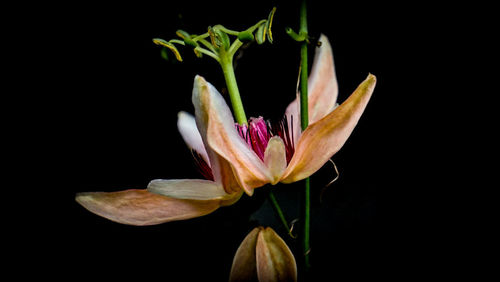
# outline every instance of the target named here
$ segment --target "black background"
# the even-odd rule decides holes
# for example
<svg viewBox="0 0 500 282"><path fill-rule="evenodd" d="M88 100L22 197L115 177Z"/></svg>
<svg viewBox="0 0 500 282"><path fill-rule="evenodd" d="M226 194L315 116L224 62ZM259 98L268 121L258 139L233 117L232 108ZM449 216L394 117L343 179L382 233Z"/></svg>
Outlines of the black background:
<svg viewBox="0 0 500 282"><path fill-rule="evenodd" d="M44 41L40 77L34 82L47 90L43 96L32 93L34 102L41 106L29 122L36 125L30 134L39 140L29 148L37 152L30 166L43 176L44 187L30 187L37 212L29 212L29 219L17 224L28 230L21 238L31 246L18 254L21 263L33 263L37 273L53 277L121 280L132 278L148 281L181 277L188 281L198 279L227 280L233 256L241 241L252 228L259 225L271 226L285 239L300 261L299 241L288 238L265 199L265 188L258 189L252 198L245 196L237 203L200 218L155 226L139 227L121 225L91 214L74 201L75 193L90 191L115 191L133 188L145 188L150 180L160 178L199 178L190 153L177 131L176 120L178 111L193 112L191 94L194 75L201 75L223 92L223 76L216 62L207 57L198 60L187 48L179 48L185 62L167 62L160 57L160 48L152 43L152 38L172 39L179 28L194 33L203 33L208 25L222 24L229 28L243 30L266 17L273 6L278 6L273 25L274 44L250 45L237 61L236 74L247 116L260 116L275 120L281 118L288 103L294 100L299 61L299 44L290 39L283 30L288 26L298 30L299 1L255 1L238 6L232 0L200 3L139 3L94 4L74 2L70 5L50 7L52 11L41 16L46 24L40 27L35 22L29 27ZM418 165L429 161L426 146L444 148L436 134L447 127L431 128L426 126L435 109L421 101L443 99L434 93L440 87L437 81L446 75L446 48L442 43L455 37L452 23L435 24L447 10L423 3L411 3L392 6L376 3L344 3L312 1L308 8L310 36L317 38L324 32L332 43L340 92L338 101L343 101L370 72L378 79L373 97L347 144L333 158L341 177L325 191L321 203L318 198L322 189L336 174L329 163L312 177L312 219L311 242L312 277L330 280L360 277L377 277L402 279L419 277L442 266L439 261L446 249L435 230L443 222L426 221L431 210L433 187L420 185L431 173L431 168ZM275 193L289 220L299 217L302 183L277 186ZM429 246L439 245L429 257Z"/></svg>

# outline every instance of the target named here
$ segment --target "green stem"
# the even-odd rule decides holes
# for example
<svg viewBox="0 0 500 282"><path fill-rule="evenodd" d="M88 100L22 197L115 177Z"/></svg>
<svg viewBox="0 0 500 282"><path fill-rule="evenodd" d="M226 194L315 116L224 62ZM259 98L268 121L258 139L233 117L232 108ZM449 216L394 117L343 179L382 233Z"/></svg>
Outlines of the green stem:
<svg viewBox="0 0 500 282"><path fill-rule="evenodd" d="M286 220L285 215L274 195L273 191L269 190L269 199L273 205L274 210L280 219L282 223L289 235L293 237L291 233L290 232L290 226L289 228L288 223Z"/></svg>
<svg viewBox="0 0 500 282"><path fill-rule="evenodd" d="M271 202L276 213L280 219L283 225L289 234L290 235L291 235L289 226L283 212L278 203L275 197L273 192L270 190L268 195L270 202Z"/></svg>
<svg viewBox="0 0 500 282"><path fill-rule="evenodd" d="M301 61L300 84L300 89L301 87L300 96L300 102L301 124L302 132L307 128L308 124L308 66L308 47L306 42L304 41L301 46Z"/></svg>
<svg viewBox="0 0 500 282"><path fill-rule="evenodd" d="M217 25L213 27L217 27L224 32L228 34L237 36L239 32L237 31L232 30L227 28L222 25Z"/></svg>
<svg viewBox="0 0 500 282"><path fill-rule="evenodd" d="M230 55L223 51L219 53L220 63L222 68L230 98L234 114L237 122L241 125L247 124L247 120L241 99L235 76L233 64L233 56Z"/></svg>
<svg viewBox="0 0 500 282"><path fill-rule="evenodd" d="M205 39L203 38L199 38L201 39L196 40L201 43L206 47L212 51L213 53L217 53L217 50L213 47L214 46Z"/></svg>
<svg viewBox="0 0 500 282"><path fill-rule="evenodd" d="M302 130L306 129L308 125L308 52L308 45L307 40L303 40L301 47L301 70L300 83L301 89L300 96L301 126ZM309 257L310 249L310 179L306 177L305 182L303 213L303 247L305 272L307 272L310 267L310 255ZM308 32L307 19L306 1L303 0L300 9L300 27L299 34L307 36Z"/></svg>
<svg viewBox="0 0 500 282"><path fill-rule="evenodd" d="M228 51L229 56L233 57L236 52L243 44L244 43L239 40L240 39L236 39L230 47Z"/></svg>
<svg viewBox="0 0 500 282"><path fill-rule="evenodd" d="M218 62L220 61L219 57L215 54L199 46L195 48L195 50L201 53L209 56L216 60Z"/></svg>

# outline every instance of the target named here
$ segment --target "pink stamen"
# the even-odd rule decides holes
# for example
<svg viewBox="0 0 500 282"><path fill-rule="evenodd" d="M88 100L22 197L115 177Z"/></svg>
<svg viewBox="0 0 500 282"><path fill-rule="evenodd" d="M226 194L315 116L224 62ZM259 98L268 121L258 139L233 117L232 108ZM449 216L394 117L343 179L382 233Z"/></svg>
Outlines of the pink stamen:
<svg viewBox="0 0 500 282"><path fill-rule="evenodd" d="M281 121L273 124L269 124L270 129L272 136L279 136L283 140L285 147L287 164L289 163L294 153L294 142L293 137L294 133L293 124L293 116L291 116L291 121L290 123L291 127L287 126L289 125L286 114Z"/></svg>
<svg viewBox="0 0 500 282"><path fill-rule="evenodd" d="M240 136L244 139L247 144L257 155L262 160L264 160L265 150L271 137L278 136L283 140L285 147L287 163L291 160L294 152L293 133L293 127L289 128L286 116L279 122L274 124L264 121L263 117L254 118L250 118L248 126L244 125L234 124Z"/></svg>

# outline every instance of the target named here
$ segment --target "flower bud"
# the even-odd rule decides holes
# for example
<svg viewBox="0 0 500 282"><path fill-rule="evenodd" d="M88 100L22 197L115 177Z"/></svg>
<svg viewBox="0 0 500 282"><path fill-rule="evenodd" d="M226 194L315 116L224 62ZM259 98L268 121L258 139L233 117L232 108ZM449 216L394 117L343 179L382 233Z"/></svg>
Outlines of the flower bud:
<svg viewBox="0 0 500 282"><path fill-rule="evenodd" d="M256 227L248 234L238 248L233 261L229 281L297 281L297 269L295 259L291 251L283 240L276 232L269 227Z"/></svg>

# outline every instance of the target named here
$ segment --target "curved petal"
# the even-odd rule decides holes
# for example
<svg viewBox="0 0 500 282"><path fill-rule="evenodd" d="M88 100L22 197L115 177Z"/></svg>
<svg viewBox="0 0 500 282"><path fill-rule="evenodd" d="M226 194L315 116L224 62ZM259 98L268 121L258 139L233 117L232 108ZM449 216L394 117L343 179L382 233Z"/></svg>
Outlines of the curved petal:
<svg viewBox="0 0 500 282"><path fill-rule="evenodd" d="M257 239L260 231L263 230L263 227L256 227L246 236L238 248L234 257L231 269L229 281L257 281L256 255L256 251Z"/></svg>
<svg viewBox="0 0 500 282"><path fill-rule="evenodd" d="M282 178L282 182L289 183L303 179L311 175L324 165L332 155L336 153L344 144L352 132L363 112L373 92L376 82L376 77L370 73L367 78L363 81L348 99L327 116L306 128L296 145L295 152Z"/></svg>
<svg viewBox="0 0 500 282"><path fill-rule="evenodd" d="M273 178L270 184L274 185L279 182L280 179L287 166L286 158L285 147L283 140L277 136L273 136L268 142L265 152L264 157L264 161L270 172Z"/></svg>
<svg viewBox="0 0 500 282"><path fill-rule="evenodd" d="M309 124L316 122L332 111L335 107L338 94L338 86L335 69L332 49L329 40L325 35L321 34L320 38L321 46L317 47L316 50L312 68L308 80L308 106ZM301 134L299 94L297 92L297 98L292 102L288 106L285 113L290 124L293 116L294 140L296 144ZM293 125L289 124L289 127Z"/></svg>
<svg viewBox="0 0 500 282"><path fill-rule="evenodd" d="M208 124L207 117L200 109L196 110L197 104L193 101L197 114L195 118L195 124L200 138L201 139L193 138L193 142L195 142L199 145L200 140L206 152L207 160L207 164L209 164L212 171L212 174L216 183L220 183L226 192L229 194L242 191L239 182L236 178L230 164L225 159L215 152L208 146L207 137L207 128ZM192 132L192 121L185 115L182 117L184 126L183 127ZM196 77L195 79L195 87L196 85ZM196 92L194 88L193 93Z"/></svg>
<svg viewBox="0 0 500 282"><path fill-rule="evenodd" d="M178 220L183 220L202 216L210 213L217 209L220 205L220 200L210 200L204 201L175 199L148 192L146 189L132 189L115 192L88 192L76 194L76 201L88 210L98 215L119 223L133 225L153 225Z"/></svg>
<svg viewBox="0 0 500 282"><path fill-rule="evenodd" d="M178 121L177 123L178 129L185 142L189 148L194 150L202 156L206 163L210 165L210 163L207 152L204 145L200 134L198 130L194 116L186 112L182 111L178 113Z"/></svg>
<svg viewBox="0 0 500 282"><path fill-rule="evenodd" d="M248 195L252 195L254 187L258 187L270 182L271 177L267 168L260 158L251 150L243 139L239 135L236 130L234 120L231 112L224 99L212 85L199 76L196 76L194 84L192 101L195 107L196 119L199 131L202 137L206 136L206 140L208 147L229 162L239 181L238 182Z"/></svg>
<svg viewBox="0 0 500 282"><path fill-rule="evenodd" d="M229 196L220 184L210 180L192 179L157 179L151 181L148 185L147 189L149 192L173 198L182 199L205 200L225 199Z"/></svg>
<svg viewBox="0 0 500 282"><path fill-rule="evenodd" d="M278 236L274 230L269 227L267 227L258 234L256 249L256 257L257 273L259 281L297 281L297 268L295 259L291 251L283 240L283 239Z"/></svg>
<svg viewBox="0 0 500 282"><path fill-rule="evenodd" d="M338 86L334 64L333 54L331 45L327 37L323 33L320 37L321 46L317 47L313 64L308 80L308 93L309 125L321 119L333 110L335 106L338 94Z"/></svg>

